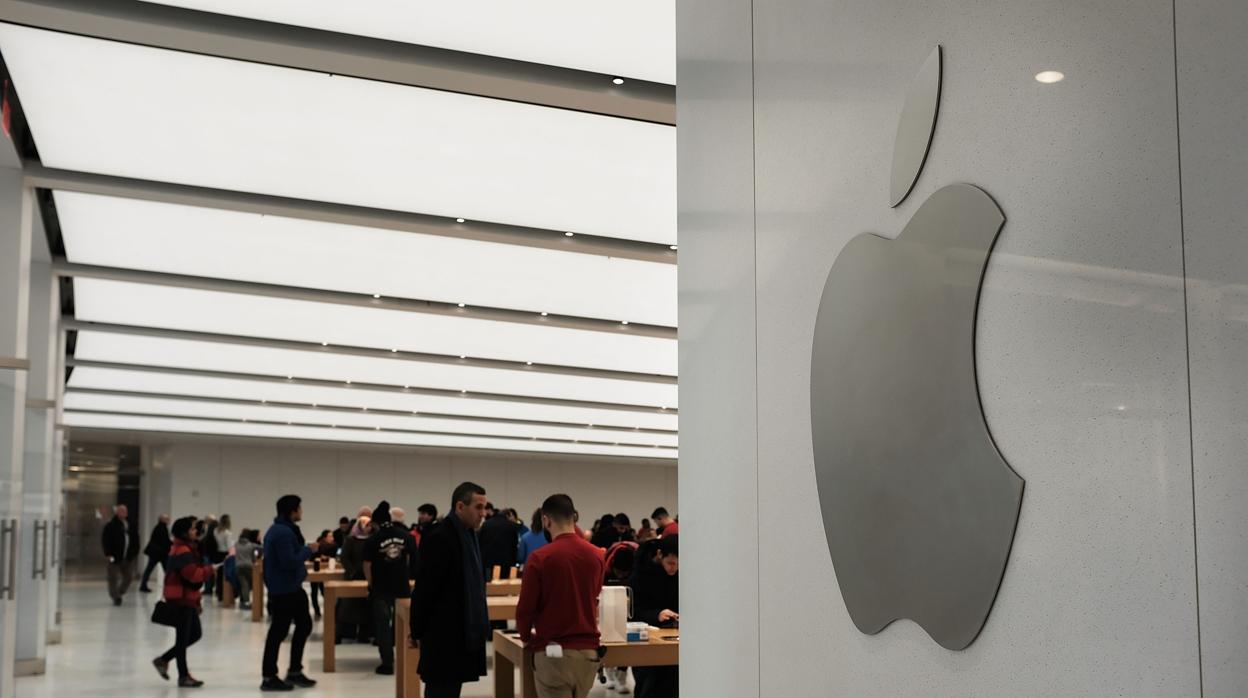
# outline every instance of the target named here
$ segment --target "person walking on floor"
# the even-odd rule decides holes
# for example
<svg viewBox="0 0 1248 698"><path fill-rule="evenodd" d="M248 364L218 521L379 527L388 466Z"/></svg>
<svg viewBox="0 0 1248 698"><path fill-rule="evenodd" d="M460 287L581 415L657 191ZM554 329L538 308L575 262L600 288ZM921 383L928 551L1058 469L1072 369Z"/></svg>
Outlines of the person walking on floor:
<svg viewBox="0 0 1248 698"><path fill-rule="evenodd" d="M302 659L304 647L312 629L308 597L302 587L307 574L305 563L315 552L307 545L297 524L302 518L301 499L295 495L283 495L276 503L277 516L265 534L263 547L264 569L264 580L268 593L268 602L271 622L264 646L261 691L289 691L296 687L312 687L317 683L303 674ZM280 647L294 623L294 633L291 644L289 669L284 680L278 676L278 656Z"/></svg>
<svg viewBox="0 0 1248 698"><path fill-rule="evenodd" d="M390 675L394 673L394 616L396 599L409 596L411 591L409 578L417 552L414 542L405 528L391 519L391 506L383 500L373 511L373 521L377 526L377 532L366 542L363 567L369 588L369 600L374 631L381 663L375 670L377 674Z"/></svg>
<svg viewBox="0 0 1248 698"><path fill-rule="evenodd" d="M174 646L152 661L156 671L165 680L169 680L168 667L169 663L176 660L179 687L198 688L204 683L189 674L186 651L202 637L202 628L200 620L201 606L201 588L204 582L214 574L214 565L205 562L199 552L198 535L194 517L184 517L174 522L172 529L173 538L169 552L163 588L164 601L174 609L176 621Z"/></svg>
<svg viewBox="0 0 1248 698"><path fill-rule="evenodd" d="M244 529L240 534L239 539L235 546L235 555L236 575L238 579L240 591L239 596L240 610L246 611L251 609L251 595L255 561L261 548L257 531L253 529Z"/></svg>
<svg viewBox="0 0 1248 698"><path fill-rule="evenodd" d="M149 581L152 573L158 565L163 568L169 556L172 544L169 526L170 518L169 514L161 514L156 525L152 531L147 544L144 549L144 553L149 558L141 580L139 591L145 593L150 593Z"/></svg>
<svg viewBox="0 0 1248 698"><path fill-rule="evenodd" d="M517 628L522 642L533 650L534 678L538 698L587 698L600 664L599 654L600 638L597 622L598 600L603 584L605 568L602 552L577 534L574 521L575 507L567 494L555 494L546 499L541 508L541 525L551 536L551 542L528 556L516 613Z"/></svg>
<svg viewBox="0 0 1248 698"><path fill-rule="evenodd" d="M108 561L107 574L109 595L115 606L120 606L134 575L134 564L139 552L138 535L128 520L128 507L124 504L118 504L114 510L114 515L104 527L102 534L102 545L104 554Z"/></svg>
<svg viewBox="0 0 1248 698"><path fill-rule="evenodd" d="M411 602L411 645L420 649L418 672L426 685L425 698L460 698L463 683L476 681L487 673L485 644L489 634L488 610L485 593L485 580L476 533L485 517L486 494L484 488L471 482L465 482L454 488L451 513L436 527L423 536L420 551L421 560Z"/></svg>

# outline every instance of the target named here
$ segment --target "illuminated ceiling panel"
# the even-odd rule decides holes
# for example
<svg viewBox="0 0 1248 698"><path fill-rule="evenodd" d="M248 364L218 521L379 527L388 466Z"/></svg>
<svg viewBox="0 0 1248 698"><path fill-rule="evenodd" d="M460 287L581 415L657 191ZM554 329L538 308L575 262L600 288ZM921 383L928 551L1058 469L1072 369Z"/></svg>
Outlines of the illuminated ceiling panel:
<svg viewBox="0 0 1248 698"><path fill-rule="evenodd" d="M0 23L0 48L19 94L44 166L217 188L671 244L676 243L675 129L669 126L108 41Z"/></svg>
<svg viewBox="0 0 1248 698"><path fill-rule="evenodd" d="M676 326L676 265L381 229L63 191L55 192L57 213L70 262L414 299L670 326Z"/></svg>
<svg viewBox="0 0 1248 698"><path fill-rule="evenodd" d="M250 403L221 402L76 392L70 390L64 398L65 410L153 416L192 417L281 424L310 425L414 432L443 433L590 442L611 445L633 445L677 447L677 436L671 433L659 434L620 429L557 426L495 421L456 419L409 414L405 415L312 408L300 408Z"/></svg>
<svg viewBox="0 0 1248 698"><path fill-rule="evenodd" d="M71 427L262 437L289 439L479 449L490 449L558 453L672 459L677 459L676 449L630 446L610 446L593 444L460 436L446 436L354 429L261 424L193 419L102 414L66 410L62 422Z"/></svg>
<svg viewBox="0 0 1248 698"><path fill-rule="evenodd" d="M533 4L511 0L462 0L455 2L416 2L412 0L372 0L365 6L333 0L150 0L164 4L286 24L487 55L670 84L675 84L675 3L655 1L604 4L573 0L545 0Z"/></svg>
<svg viewBox="0 0 1248 698"><path fill-rule="evenodd" d="M655 407L678 408L678 390L675 384L549 373L518 367L514 370L473 366L244 345L230 343L131 335L82 330L77 333L75 357L84 360L152 366L335 381L449 390Z"/></svg>
<svg viewBox="0 0 1248 698"><path fill-rule="evenodd" d="M676 375L677 362L677 340L630 334L625 327L618 331L596 331L347 305L84 278L75 279L75 314L78 320L225 334L426 353L651 374Z"/></svg>
<svg viewBox="0 0 1248 698"><path fill-rule="evenodd" d="M74 368L68 384L68 389L89 389L196 397L204 397L349 408L502 419L675 431L678 427L678 415L657 410L650 411L620 410L528 402L521 400L497 400L475 397L470 393L459 396L426 395L395 390L376 390L344 385L340 387L302 384L298 382L256 380L86 366Z"/></svg>

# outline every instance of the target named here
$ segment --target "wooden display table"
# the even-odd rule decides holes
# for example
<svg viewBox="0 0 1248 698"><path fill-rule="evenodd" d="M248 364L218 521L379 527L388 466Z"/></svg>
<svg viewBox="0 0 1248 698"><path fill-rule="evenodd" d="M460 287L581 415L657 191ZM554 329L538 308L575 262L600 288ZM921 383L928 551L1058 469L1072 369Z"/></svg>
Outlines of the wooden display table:
<svg viewBox="0 0 1248 698"><path fill-rule="evenodd" d="M323 653L323 672L330 673L335 671L336 658L335 653L337 599L342 598L366 598L368 594L368 582L363 580L355 581L329 581L325 583L322 625Z"/></svg>
<svg viewBox="0 0 1248 698"><path fill-rule="evenodd" d="M519 595L521 588L521 579L511 579L487 582L486 585L486 592L487 596L506 596Z"/></svg>
<svg viewBox="0 0 1248 698"><path fill-rule="evenodd" d="M532 650L523 646L517 632L496 630L493 637L494 657L494 698L515 698L515 668L521 669L521 698L537 698L533 675ZM657 629L652 627L649 632L649 641L632 643L604 643L607 651L602 660L602 667L635 667L677 665L679 661L679 629Z"/></svg>
<svg viewBox="0 0 1248 698"><path fill-rule="evenodd" d="M331 570L309 571L307 575L306 581L310 583L324 583L334 581L345 581L345 571L340 567L335 570Z"/></svg>
<svg viewBox="0 0 1248 698"><path fill-rule="evenodd" d="M421 680L417 670L419 663L419 649L411 647L409 627L410 611L410 599L405 598L396 600L395 613L395 668L396 698L421 698Z"/></svg>

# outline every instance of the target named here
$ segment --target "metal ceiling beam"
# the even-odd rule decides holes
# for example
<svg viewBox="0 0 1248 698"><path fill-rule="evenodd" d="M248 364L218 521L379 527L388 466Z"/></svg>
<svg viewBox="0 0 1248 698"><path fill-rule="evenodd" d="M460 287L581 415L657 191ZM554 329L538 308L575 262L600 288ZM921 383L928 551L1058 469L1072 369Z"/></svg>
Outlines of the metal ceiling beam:
<svg viewBox="0 0 1248 698"><path fill-rule="evenodd" d="M65 278L89 278L147 284L276 298L418 313L465 319L475 319L569 329L632 335L677 340L676 328L631 323L627 325L614 321L570 316L552 315L543 316L537 311L523 311L475 306L461 308L456 304L422 300L386 297L374 298L372 294L361 294L290 286L101 266L74 264L59 258L51 264L54 275Z"/></svg>
<svg viewBox="0 0 1248 698"><path fill-rule="evenodd" d="M179 368L138 364L84 360L71 357L66 359L66 365L73 367L87 367L237 380L245 380L259 383L340 388L362 391L431 396L464 399L476 399L510 403L533 404L575 408L601 409L623 412L670 415L674 416L678 414L676 409L633 405L492 393L388 385L371 383L336 381L298 377L285 378L280 376L200 369Z"/></svg>
<svg viewBox="0 0 1248 698"><path fill-rule="evenodd" d="M677 253L667 245L580 234L568 237L565 232L493 223L470 221L461 224L452 218L350 205L323 202L48 168L28 160L23 167L26 183L33 188L70 191L151 201L375 228L414 233L669 264L677 263Z"/></svg>
<svg viewBox="0 0 1248 698"><path fill-rule="evenodd" d="M0 0L0 20L22 25L140 45L413 86L663 124L675 125L675 86L636 80L617 87L609 75L468 53L128 0Z"/></svg>
<svg viewBox="0 0 1248 698"><path fill-rule="evenodd" d="M529 365L525 363L468 357L464 359L453 356L413 352L392 352L388 350L334 345L323 346L319 343L252 337L161 328L153 328L116 324L87 322L64 316L61 323L63 329L231 344L235 345L292 350L393 360L518 371L675 385L677 377L627 372L547 365Z"/></svg>

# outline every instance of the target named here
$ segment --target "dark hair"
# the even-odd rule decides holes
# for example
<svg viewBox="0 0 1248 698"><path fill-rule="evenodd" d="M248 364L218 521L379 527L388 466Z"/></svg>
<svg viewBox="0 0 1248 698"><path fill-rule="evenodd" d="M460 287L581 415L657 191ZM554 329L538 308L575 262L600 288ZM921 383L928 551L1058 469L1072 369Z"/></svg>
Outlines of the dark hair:
<svg viewBox="0 0 1248 698"><path fill-rule="evenodd" d="M438 511L435 505L428 503L423 504L417 509L418 513L422 513L427 514L433 518L437 518Z"/></svg>
<svg viewBox="0 0 1248 698"><path fill-rule="evenodd" d="M278 517L284 519L289 519L295 510L299 509L302 500L298 495L288 494L279 498L276 503L276 509Z"/></svg>
<svg viewBox="0 0 1248 698"><path fill-rule="evenodd" d="M351 522L349 518L345 516L341 517L338 522L340 525L345 524L350 524Z"/></svg>
<svg viewBox="0 0 1248 698"><path fill-rule="evenodd" d="M613 522L616 525L622 525L631 528L631 523L629 518L625 513L620 513L615 516Z"/></svg>
<svg viewBox="0 0 1248 698"><path fill-rule="evenodd" d="M223 514L220 518L220 525L222 528L229 529L232 523L229 514Z"/></svg>
<svg viewBox="0 0 1248 698"><path fill-rule="evenodd" d="M188 516L177 519L171 526L171 533L175 538L186 539L191 528L195 525L197 520L194 516Z"/></svg>
<svg viewBox="0 0 1248 698"><path fill-rule="evenodd" d="M453 512L456 504L461 502L467 505L471 505L474 495L485 495L486 492L484 488L472 482L465 481L458 486L453 490L451 508Z"/></svg>
<svg viewBox="0 0 1248 698"><path fill-rule="evenodd" d="M493 502L487 501L485 508L489 510L496 511L497 513L497 509Z"/></svg>
<svg viewBox="0 0 1248 698"><path fill-rule="evenodd" d="M678 556L678 543L679 535L664 536L660 541L658 547L662 557L674 556Z"/></svg>
<svg viewBox="0 0 1248 698"><path fill-rule="evenodd" d="M536 532L542 530L542 526L541 519L542 509L538 508L533 513L531 521L531 530Z"/></svg>
<svg viewBox="0 0 1248 698"><path fill-rule="evenodd" d="M572 500L567 494L554 494L545 499L541 508L541 512L553 520L562 523L570 523L573 519L575 512L575 508Z"/></svg>
<svg viewBox="0 0 1248 698"><path fill-rule="evenodd" d="M330 534L330 530L326 529L322 531L318 537L318 541L325 538Z"/></svg>
<svg viewBox="0 0 1248 698"><path fill-rule="evenodd" d="M635 561L635 554L634 549L628 546L621 546L616 552L612 559L612 568L621 570L626 573L632 571Z"/></svg>
<svg viewBox="0 0 1248 698"><path fill-rule="evenodd" d="M641 522L641 530L647 530L651 529L651 524L649 518L643 518Z"/></svg>
<svg viewBox="0 0 1248 698"><path fill-rule="evenodd" d="M657 507L652 513L650 517L656 519L662 517L671 517L668 511L664 506Z"/></svg>

